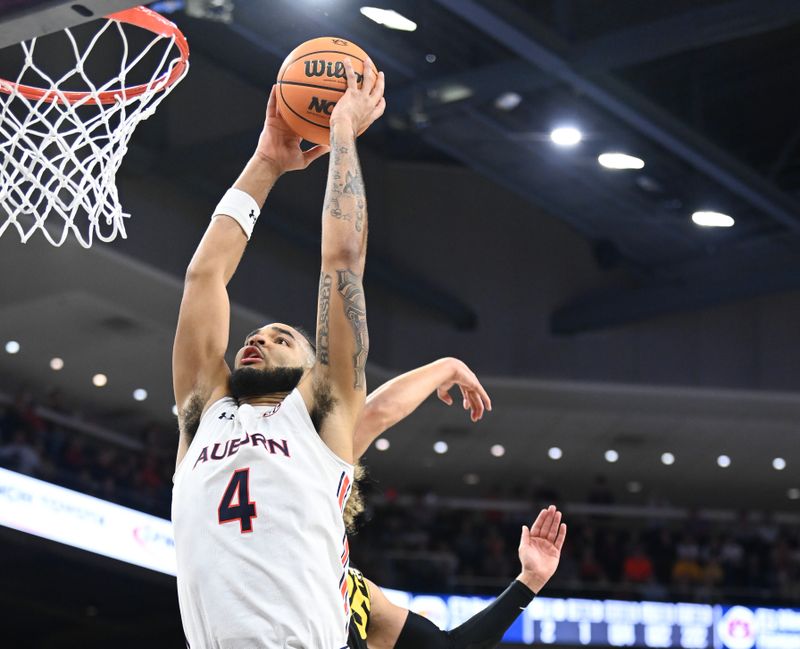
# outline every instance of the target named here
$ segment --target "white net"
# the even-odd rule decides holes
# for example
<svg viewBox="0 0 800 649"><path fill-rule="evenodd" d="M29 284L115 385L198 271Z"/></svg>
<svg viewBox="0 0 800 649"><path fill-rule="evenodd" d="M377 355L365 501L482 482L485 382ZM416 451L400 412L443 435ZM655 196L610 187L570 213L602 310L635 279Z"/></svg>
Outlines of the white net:
<svg viewBox="0 0 800 649"><path fill-rule="evenodd" d="M24 61L15 82L0 80L0 236L14 227L24 243L38 230L55 246L61 246L71 234L87 249L96 240L107 242L126 235L124 220L130 216L122 211L116 185L116 177L135 127L150 115L188 71L188 47L182 52L176 42L176 33L153 34L138 27L134 29L153 39L133 53L132 41L123 24L131 21L107 19L87 45L81 47L70 29L63 32L68 44L65 49L74 59L69 61L67 72L51 78L44 66L36 64L37 39L22 43ZM101 38L108 40L109 36L119 39L114 49L121 54L121 64L115 66L105 82L92 80L90 57ZM140 75L143 62L153 67L147 69L148 80L131 87L132 70ZM32 75L39 80L36 88L21 83ZM95 55L109 59L105 43ZM167 24L171 23L144 9Z"/></svg>

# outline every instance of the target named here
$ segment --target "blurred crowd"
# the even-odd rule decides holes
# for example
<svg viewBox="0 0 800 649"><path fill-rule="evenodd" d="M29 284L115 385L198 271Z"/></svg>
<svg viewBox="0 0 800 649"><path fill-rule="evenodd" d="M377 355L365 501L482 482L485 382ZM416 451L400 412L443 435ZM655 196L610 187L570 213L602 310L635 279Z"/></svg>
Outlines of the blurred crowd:
<svg viewBox="0 0 800 649"><path fill-rule="evenodd" d="M148 451L120 447L81 433L40 415L37 406L42 405L49 411L71 418L81 418L80 414L65 405L59 392L51 392L39 405L30 392L19 392L11 406L0 406L0 466L127 506L169 518L177 433L154 424L147 426L131 439L134 447L140 447Z"/></svg>
<svg viewBox="0 0 800 649"><path fill-rule="evenodd" d="M713 522L698 516L674 520L659 518L578 514L565 512L569 532L559 567L547 591L565 596L716 602L734 601L797 602L800 597L800 528L796 525L779 525L772 516L742 512L735 521ZM492 510L489 502L481 510L440 506L432 495L400 506L385 498L367 508L368 521L351 540L352 558L373 581L402 589L434 592L495 593L520 573L517 548L522 524L530 524L545 502L532 503L528 513L516 508L510 511Z"/></svg>
<svg viewBox="0 0 800 649"><path fill-rule="evenodd" d="M795 602L800 600L800 525L780 525L772 516L743 513L734 520L712 522L700 516L678 519L573 513L565 511L569 531L560 566L548 589L552 594L684 601ZM371 580L388 587L427 592L495 593L519 573L517 550L521 525L530 523L540 507L557 501L558 495L540 487L529 507L493 508L489 499L482 506L444 507L432 494L401 498L391 489L367 495L367 508L358 531L351 539L352 560ZM80 421L83 416L65 406L56 391L37 404L30 393L20 392L10 406L0 406L0 466L169 519L176 431L152 424L130 437L129 449L88 435L57 421ZM600 477L585 501L599 506L613 503L613 494Z"/></svg>

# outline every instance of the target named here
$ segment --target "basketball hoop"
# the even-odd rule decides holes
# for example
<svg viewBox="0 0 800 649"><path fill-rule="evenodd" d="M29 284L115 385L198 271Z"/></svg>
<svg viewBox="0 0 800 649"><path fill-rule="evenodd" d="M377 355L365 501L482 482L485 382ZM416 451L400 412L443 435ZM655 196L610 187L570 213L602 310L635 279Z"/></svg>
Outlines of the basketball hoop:
<svg viewBox="0 0 800 649"><path fill-rule="evenodd" d="M105 242L126 236L124 221L129 215L123 212L117 194L116 177L130 139L138 124L152 115L160 103L188 72L189 45L178 27L154 11L141 6L107 16L99 29L82 51L71 29L63 30L76 64L65 74L52 78L33 61L38 38L22 43L24 63L16 81L0 79L0 236L13 225L24 243L39 229L52 245L61 246L71 231L83 247L90 248L95 238ZM102 36L105 40L118 34L122 56L120 64L110 79L102 83L92 80L87 69L93 49ZM156 36L136 55L122 25L131 25L150 32ZM135 73L141 74L142 61L156 61L155 70L144 75L150 80L141 83L126 82ZM38 85L22 83L26 75L38 75L44 82Z"/></svg>

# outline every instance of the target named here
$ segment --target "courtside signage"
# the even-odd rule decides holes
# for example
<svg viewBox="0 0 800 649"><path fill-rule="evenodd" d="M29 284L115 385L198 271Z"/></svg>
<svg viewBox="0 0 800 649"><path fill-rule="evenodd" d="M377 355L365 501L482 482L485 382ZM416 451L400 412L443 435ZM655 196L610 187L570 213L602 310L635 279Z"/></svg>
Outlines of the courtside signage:
<svg viewBox="0 0 800 649"><path fill-rule="evenodd" d="M522 613L503 638L504 642L525 644L592 645L654 649L800 649L800 609L782 609L701 604L537 597ZM170 521L0 468L0 525L174 576L176 572L174 540ZM440 628L454 628L490 604L494 598L489 597L416 594L398 590L382 589L391 602L428 617Z"/></svg>
<svg viewBox="0 0 800 649"><path fill-rule="evenodd" d="M176 563L172 527L169 521L4 469L0 469L0 525L146 568L172 575L176 575Z"/></svg>

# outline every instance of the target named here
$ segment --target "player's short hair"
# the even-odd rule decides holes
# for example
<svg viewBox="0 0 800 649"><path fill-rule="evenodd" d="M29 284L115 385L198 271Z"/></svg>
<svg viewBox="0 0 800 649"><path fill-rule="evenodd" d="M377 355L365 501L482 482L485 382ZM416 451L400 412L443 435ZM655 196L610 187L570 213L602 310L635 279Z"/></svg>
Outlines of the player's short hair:
<svg viewBox="0 0 800 649"><path fill-rule="evenodd" d="M316 349L315 340L303 326L297 325L290 325L307 340L315 355L316 353Z"/></svg>

